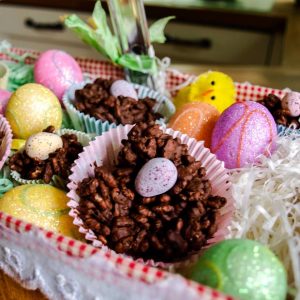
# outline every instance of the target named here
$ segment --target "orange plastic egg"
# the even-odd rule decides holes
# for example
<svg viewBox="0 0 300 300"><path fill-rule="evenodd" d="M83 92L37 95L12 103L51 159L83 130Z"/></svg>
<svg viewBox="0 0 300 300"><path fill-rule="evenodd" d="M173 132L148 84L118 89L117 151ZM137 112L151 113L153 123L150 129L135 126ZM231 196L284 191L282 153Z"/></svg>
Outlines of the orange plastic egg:
<svg viewBox="0 0 300 300"><path fill-rule="evenodd" d="M189 103L182 106L173 116L170 120L169 125L173 130L179 131L185 134L198 140L204 140L206 148L210 146L212 132L215 125L220 115L217 109L211 105L203 102L198 102L196 103Z"/></svg>

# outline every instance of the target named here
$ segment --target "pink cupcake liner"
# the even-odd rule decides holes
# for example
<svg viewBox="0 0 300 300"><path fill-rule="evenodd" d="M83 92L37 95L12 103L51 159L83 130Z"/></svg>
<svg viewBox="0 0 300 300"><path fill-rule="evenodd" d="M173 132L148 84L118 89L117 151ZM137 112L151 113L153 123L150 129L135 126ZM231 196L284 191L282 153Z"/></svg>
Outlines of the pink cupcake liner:
<svg viewBox="0 0 300 300"><path fill-rule="evenodd" d="M85 177L94 177L94 162L99 166L104 165L110 168L116 164L118 154L122 146L121 141L127 138L129 132L134 125L120 125L114 128L100 136L90 143L79 156L71 170L72 174L70 174L68 187L70 191L67 195L70 200L67 205L71 208L69 215L74 218L73 223L79 227L79 231L85 235L86 240L92 242L93 246L101 248L105 251L114 251L103 245L97 238L93 231L85 228L83 222L79 216L77 208L80 199L76 192L77 186ZM220 215L218 219L218 230L212 239L208 240L206 248L223 239L228 232L227 228L230 223L232 214L234 209L234 203L231 189L231 185L227 171L224 167L224 163L218 160L215 155L211 153L209 149L204 147L204 141L197 141L193 138L174 130L170 129L161 128L165 133L169 134L174 138L178 137L182 143L187 144L189 149L189 153L197 160L202 161L202 166L206 168L207 172L206 178L210 180L212 185L212 194L226 197L227 203L225 207L220 210ZM194 261L199 256L199 252L183 262L168 264L151 260L144 261L142 258L136 260L150 266L165 268L177 267L185 265Z"/></svg>
<svg viewBox="0 0 300 300"><path fill-rule="evenodd" d="M1 115L0 116L0 132L4 132L6 134L5 135L0 146L0 170L1 170L5 163L9 155L11 150L12 140L13 137L11 128L6 118Z"/></svg>

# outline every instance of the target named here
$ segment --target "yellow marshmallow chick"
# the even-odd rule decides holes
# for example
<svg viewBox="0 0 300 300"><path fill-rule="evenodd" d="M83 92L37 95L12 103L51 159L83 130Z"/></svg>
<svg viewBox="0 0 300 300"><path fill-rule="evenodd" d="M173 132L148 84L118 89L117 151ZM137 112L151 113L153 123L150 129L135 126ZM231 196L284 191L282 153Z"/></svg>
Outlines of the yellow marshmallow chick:
<svg viewBox="0 0 300 300"><path fill-rule="evenodd" d="M233 104L235 101L236 92L233 80L227 75L221 72L214 71L210 71L200 75L192 84L180 90L177 95L174 99L174 103L177 109L183 105L189 102L204 102L214 106L220 113Z"/></svg>

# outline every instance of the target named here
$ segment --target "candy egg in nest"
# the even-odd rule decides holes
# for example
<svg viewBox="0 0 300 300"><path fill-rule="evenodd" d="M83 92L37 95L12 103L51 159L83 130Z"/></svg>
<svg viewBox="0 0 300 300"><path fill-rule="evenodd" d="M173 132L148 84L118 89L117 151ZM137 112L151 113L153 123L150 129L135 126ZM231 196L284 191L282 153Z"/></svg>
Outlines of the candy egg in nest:
<svg viewBox="0 0 300 300"><path fill-rule="evenodd" d="M291 93L287 93L282 100L281 104L283 109L285 109L285 110L289 116L294 117L299 117L300 115L300 93L296 92L289 92Z"/></svg>
<svg viewBox="0 0 300 300"><path fill-rule="evenodd" d="M49 154L62 147L63 143L62 139L59 135L52 133L46 132L42 132L31 136L27 139L25 146L25 150L28 156L32 158L36 158L42 160L46 160L49 156Z"/></svg>
<svg viewBox="0 0 300 300"><path fill-rule="evenodd" d="M110 93L115 97L121 96L125 97L129 97L138 100L138 96L132 84L124 80L118 80L114 81L110 88Z"/></svg>
<svg viewBox="0 0 300 300"><path fill-rule="evenodd" d="M150 160L143 166L137 175L135 182L135 186L136 190L141 196L146 197L151 197L159 195L164 193L171 189L175 185L177 178L178 173L176 167L172 161L166 158L158 157Z"/></svg>

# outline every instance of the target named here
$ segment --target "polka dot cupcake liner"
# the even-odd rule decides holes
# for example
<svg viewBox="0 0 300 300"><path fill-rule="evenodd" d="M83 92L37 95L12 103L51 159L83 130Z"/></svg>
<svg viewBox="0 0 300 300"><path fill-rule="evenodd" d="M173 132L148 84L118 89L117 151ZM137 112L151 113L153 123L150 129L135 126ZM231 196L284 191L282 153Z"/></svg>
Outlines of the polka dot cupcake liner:
<svg viewBox="0 0 300 300"><path fill-rule="evenodd" d="M101 248L105 251L113 251L99 241L95 233L90 229L86 229L80 217L77 209L80 199L76 192L78 184L85 178L94 176L95 162L97 166L105 165L108 169L116 164L118 154L122 146L121 141L127 138L129 132L134 125L119 126L108 131L99 136L86 147L80 156L71 170L72 172L69 178L68 190L70 190L67 195L70 200L68 205L71 209L70 214L74 219L74 224L78 226L81 233L85 235L86 240L90 241L95 247ZM213 238L207 241L209 246L223 239L228 232L227 228L230 223L231 218L234 208L234 204L231 189L231 185L227 171L224 167L224 163L218 160L215 155L211 153L209 149L204 147L203 141L199 142L182 133L161 127L164 132L171 135L174 138L179 138L183 144L188 145L189 153L197 160L202 162L202 166L206 168L207 174L206 176L210 181L212 185L212 194L226 197L228 203L220 211L220 216L217 221L218 229ZM157 262L153 260L148 260L138 259L137 261L144 263L146 265L168 269L176 267L182 267L191 263L199 256L198 252L187 260L173 264L167 264L163 262Z"/></svg>
<svg viewBox="0 0 300 300"><path fill-rule="evenodd" d="M56 132L56 133L61 136L61 135L68 134L74 134L77 136L78 140L84 147L88 145L91 141L91 137L87 134L86 133L71 129L61 129ZM16 183L20 185L33 184L45 184L45 182L41 179L37 180L33 180L23 179L20 174L16 171L11 171L10 174L12 178ZM60 176L54 175L51 180L49 184L58 188L66 190L66 181L62 178ZM19 150L22 151L24 150Z"/></svg>
<svg viewBox="0 0 300 300"><path fill-rule="evenodd" d="M77 130L86 132L92 134L96 136L104 133L117 126L115 123L111 123L107 121L102 121L81 112L76 109L74 105L75 94L75 90L83 88L86 83L90 83L92 81L85 81L84 83L73 85L65 94L63 98L63 102L67 112L71 120L73 127ZM164 118L157 121L160 125L164 125L167 120L175 113L175 107L172 101L162 94L147 87L136 84L133 85L137 92L139 100L148 97L155 99L157 103L154 107L154 112L160 113Z"/></svg>

